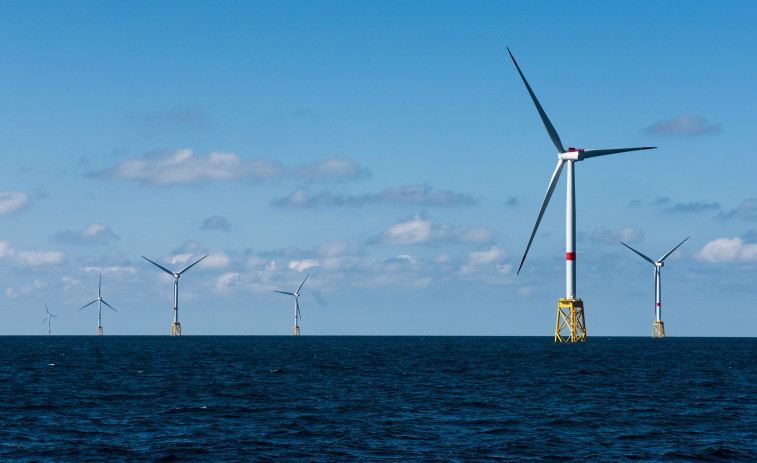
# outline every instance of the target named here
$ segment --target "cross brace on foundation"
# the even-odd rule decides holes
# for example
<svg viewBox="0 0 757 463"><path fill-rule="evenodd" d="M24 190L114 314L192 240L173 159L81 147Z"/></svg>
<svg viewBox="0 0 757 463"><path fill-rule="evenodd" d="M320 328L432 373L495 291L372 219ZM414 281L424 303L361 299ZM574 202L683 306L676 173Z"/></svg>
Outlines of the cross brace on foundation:
<svg viewBox="0 0 757 463"><path fill-rule="evenodd" d="M179 322L173 322L171 328L171 336L181 336L181 326Z"/></svg>
<svg viewBox="0 0 757 463"><path fill-rule="evenodd" d="M664 323L661 321L654 321L653 324L653 332L652 334L653 338L665 338Z"/></svg>
<svg viewBox="0 0 757 463"><path fill-rule="evenodd" d="M558 304L555 335L554 342L586 342L586 333L583 303L581 299L560 299Z"/></svg>
<svg viewBox="0 0 757 463"><path fill-rule="evenodd" d="M294 325L293 328L293 335L298 336L300 335L300 329L298 325Z"/></svg>

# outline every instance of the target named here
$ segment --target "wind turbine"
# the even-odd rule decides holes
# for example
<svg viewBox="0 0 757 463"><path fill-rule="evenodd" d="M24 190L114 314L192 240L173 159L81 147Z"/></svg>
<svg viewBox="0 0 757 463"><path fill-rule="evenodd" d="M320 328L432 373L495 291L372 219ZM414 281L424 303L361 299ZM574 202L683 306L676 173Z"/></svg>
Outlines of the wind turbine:
<svg viewBox="0 0 757 463"><path fill-rule="evenodd" d="M567 164L566 234L566 297L559 300L555 333L555 341L585 342L586 334L583 309L583 301L576 296L576 259L575 188L574 163L590 158L629 151L652 149L656 147L617 148L613 149L592 149L564 148L557 132L550 121L524 76L508 47L508 52L540 116L550 138L557 150L558 160L556 168L552 176L544 199L517 273L521 270L541 220L558 181L564 165ZM559 333L565 328L569 329L569 335L565 336Z"/></svg>
<svg viewBox="0 0 757 463"><path fill-rule="evenodd" d="M181 327L178 321L178 280L182 273L183 273L207 257L209 256L207 254L190 265L178 272L173 272L158 264L143 256L142 257L146 260L170 275L174 278L174 319L171 330L171 336L181 336Z"/></svg>
<svg viewBox="0 0 757 463"><path fill-rule="evenodd" d="M101 296L101 283L102 279L100 274L98 290L98 294L97 298L79 309L77 310L81 310L98 301L98 323L96 335L103 335L103 330L101 324L101 308L103 303L114 311L116 311L116 309L106 302Z"/></svg>
<svg viewBox="0 0 757 463"><path fill-rule="evenodd" d="M47 333L49 335L51 335L50 320L52 317L58 318L59 316L51 314L50 313L46 304L45 303L46 316L43 320L41 325L44 325L46 321L48 326Z"/></svg>
<svg viewBox="0 0 757 463"><path fill-rule="evenodd" d="M300 311L298 303L299 292L302 287L309 276L309 272L306 277L298 288L294 293L281 291L273 291L275 292L288 295L294 296L295 302L295 324L293 328L293 335L298 336L300 335L300 330L298 322L300 317Z"/></svg>
<svg viewBox="0 0 757 463"><path fill-rule="evenodd" d="M660 273L661 269L664 265L664 260L686 241L690 238L688 237L675 247L669 251L656 261L654 261L645 255L631 247L621 241L622 244L650 263L654 265L655 291L655 309L656 319L653 323L653 337L661 338L665 338L664 328L664 324L661 319L661 290Z"/></svg>

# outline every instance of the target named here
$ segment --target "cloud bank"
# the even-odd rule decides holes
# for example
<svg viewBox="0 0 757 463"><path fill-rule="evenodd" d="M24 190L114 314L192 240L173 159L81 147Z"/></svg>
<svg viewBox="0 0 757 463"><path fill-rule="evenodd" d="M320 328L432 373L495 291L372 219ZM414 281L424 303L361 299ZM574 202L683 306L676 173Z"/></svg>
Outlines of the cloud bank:
<svg viewBox="0 0 757 463"><path fill-rule="evenodd" d="M128 159L111 168L88 174L95 177L130 180L153 186L164 186L178 184L196 184L212 181L246 181L255 183L276 178L290 178L309 181L331 181L360 179L370 174L369 170L361 168L352 160L333 158L308 164L303 164L292 169L287 169L280 163L266 159L243 159L235 153L213 152L205 156L195 156L193 149L182 149L172 152L155 152Z"/></svg>
<svg viewBox="0 0 757 463"><path fill-rule="evenodd" d="M355 195L334 194L327 190L323 190L317 194L311 195L308 189L303 188L293 191L289 196L276 199L271 202L272 206L283 208L296 208L311 209L323 207L359 207L384 204L391 205L406 205L426 207L450 207L475 205L476 201L471 195L443 190L435 190L431 187L426 185L410 185L393 188L387 188L378 193Z"/></svg>
<svg viewBox="0 0 757 463"><path fill-rule="evenodd" d="M9 265L19 267L32 267L48 265L53 265L62 263L64 259L63 253L56 251L20 251L15 249L6 241L0 241L0 261Z"/></svg>
<svg viewBox="0 0 757 463"><path fill-rule="evenodd" d="M685 115L678 118L661 121L654 124L646 128L645 132L658 135L685 136L691 137L694 136L719 133L721 130L721 125L717 123L710 123L700 116L692 115Z"/></svg>
<svg viewBox="0 0 757 463"><path fill-rule="evenodd" d="M106 226L99 224L93 224L81 231L71 231L69 230L57 233L52 237L53 241L65 244L82 245L103 244L120 238Z"/></svg>

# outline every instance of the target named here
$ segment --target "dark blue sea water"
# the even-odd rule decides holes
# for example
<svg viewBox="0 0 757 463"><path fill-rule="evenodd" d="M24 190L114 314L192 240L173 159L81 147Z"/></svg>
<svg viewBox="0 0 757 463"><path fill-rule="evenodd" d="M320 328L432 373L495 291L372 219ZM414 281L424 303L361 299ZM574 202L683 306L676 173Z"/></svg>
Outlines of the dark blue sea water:
<svg viewBox="0 0 757 463"><path fill-rule="evenodd" d="M757 461L757 338L590 338L586 344L556 344L549 338L487 337L38 337L0 337L0 461L410 461L425 462L472 461Z"/></svg>

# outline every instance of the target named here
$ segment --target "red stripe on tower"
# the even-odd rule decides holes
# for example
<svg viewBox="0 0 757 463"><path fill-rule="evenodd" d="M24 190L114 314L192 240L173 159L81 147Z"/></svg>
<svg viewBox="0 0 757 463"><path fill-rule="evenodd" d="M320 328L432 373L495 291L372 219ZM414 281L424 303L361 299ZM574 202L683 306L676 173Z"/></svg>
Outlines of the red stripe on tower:
<svg viewBox="0 0 757 463"><path fill-rule="evenodd" d="M575 261L576 259L576 253L574 252L567 252L566 255L566 260L571 261Z"/></svg>
<svg viewBox="0 0 757 463"><path fill-rule="evenodd" d="M660 305L659 301L658 303L655 304L659 307Z"/></svg>

